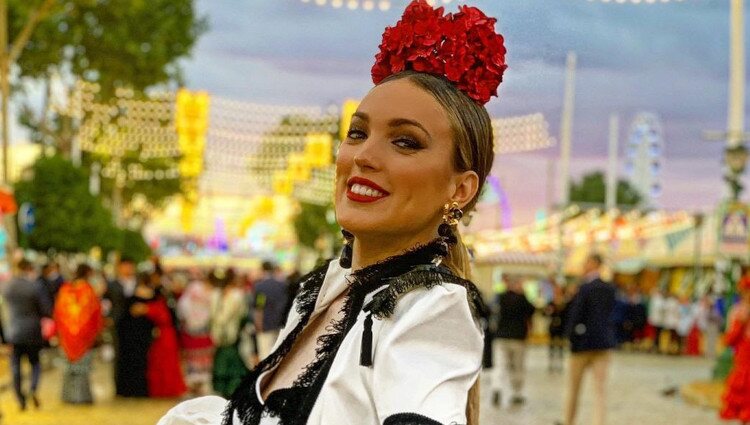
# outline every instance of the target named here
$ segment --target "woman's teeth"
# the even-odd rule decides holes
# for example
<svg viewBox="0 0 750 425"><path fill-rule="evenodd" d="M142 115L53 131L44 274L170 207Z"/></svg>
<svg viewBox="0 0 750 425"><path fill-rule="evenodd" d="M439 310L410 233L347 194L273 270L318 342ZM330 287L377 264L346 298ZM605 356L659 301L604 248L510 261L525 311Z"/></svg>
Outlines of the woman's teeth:
<svg viewBox="0 0 750 425"><path fill-rule="evenodd" d="M358 184L354 184L350 189L353 193L365 196L374 197L381 197L385 195L381 192L366 186Z"/></svg>

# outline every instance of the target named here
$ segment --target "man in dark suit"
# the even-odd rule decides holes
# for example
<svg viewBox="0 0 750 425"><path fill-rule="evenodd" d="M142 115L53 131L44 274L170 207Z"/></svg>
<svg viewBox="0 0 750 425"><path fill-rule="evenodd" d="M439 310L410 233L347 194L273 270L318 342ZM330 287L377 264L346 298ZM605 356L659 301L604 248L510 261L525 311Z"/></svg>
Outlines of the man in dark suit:
<svg viewBox="0 0 750 425"><path fill-rule="evenodd" d="M573 425L575 420L581 383L585 371L590 368L593 370L595 396L593 425L604 425L606 410L606 378L611 356L611 350L616 346L615 331L611 316L616 302L616 291L613 285L602 280L600 274L603 259L597 254L591 254L585 263L583 282L571 303L566 323L566 334L570 339L572 355L569 362L570 368L567 401L565 407L565 425Z"/></svg>
<svg viewBox="0 0 750 425"><path fill-rule="evenodd" d="M35 406L39 408L39 401L36 394L41 374L41 365L39 359L39 355L44 345L41 329L41 323L42 317L51 317L52 308L44 287L38 282L33 264L24 259L18 263L19 275L12 280L3 293L9 310L10 324L8 335L8 341L12 346L11 365L15 392L22 411L26 408L26 395L22 390L22 380L21 359L25 356L32 367L31 397Z"/></svg>

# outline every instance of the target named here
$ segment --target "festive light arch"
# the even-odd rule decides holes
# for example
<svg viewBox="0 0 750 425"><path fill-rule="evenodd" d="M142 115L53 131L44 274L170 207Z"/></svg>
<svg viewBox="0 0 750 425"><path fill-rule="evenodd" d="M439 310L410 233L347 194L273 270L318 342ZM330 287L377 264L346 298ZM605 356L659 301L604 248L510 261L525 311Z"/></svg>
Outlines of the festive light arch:
<svg viewBox="0 0 750 425"><path fill-rule="evenodd" d="M326 7L328 6L337 9L361 10L368 11L379 10L384 12L389 10L394 6L400 6L402 3L407 4L409 0L405 1L401 0L301 0L302 3L313 4L322 7ZM431 5L436 6L443 4L462 1L460 0L427 0Z"/></svg>

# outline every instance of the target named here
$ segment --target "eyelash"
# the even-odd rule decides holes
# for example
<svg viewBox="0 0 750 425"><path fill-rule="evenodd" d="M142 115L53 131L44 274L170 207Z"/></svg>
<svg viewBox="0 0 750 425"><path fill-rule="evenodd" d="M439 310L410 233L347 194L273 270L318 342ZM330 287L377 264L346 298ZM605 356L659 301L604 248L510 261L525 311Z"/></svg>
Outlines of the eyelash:
<svg viewBox="0 0 750 425"><path fill-rule="evenodd" d="M396 146L403 149L414 150L419 150L423 148L422 144L418 141L414 139L407 137L400 137L391 142ZM356 140L364 140L367 136L365 132L360 130L354 129L350 129L347 134L347 139Z"/></svg>

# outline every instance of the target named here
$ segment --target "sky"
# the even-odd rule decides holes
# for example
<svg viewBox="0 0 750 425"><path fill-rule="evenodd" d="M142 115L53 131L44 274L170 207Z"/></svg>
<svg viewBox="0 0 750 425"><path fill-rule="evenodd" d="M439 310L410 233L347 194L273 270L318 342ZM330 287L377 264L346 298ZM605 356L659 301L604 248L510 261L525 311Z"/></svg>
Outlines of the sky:
<svg viewBox="0 0 750 425"><path fill-rule="evenodd" d="M661 206L668 209L711 209L723 194L721 175L722 143L702 141L702 131L726 129L729 27L729 0L685 0L681 2L633 5L581 0L474 0L469 3L498 18L497 28L506 38L508 69L498 97L486 105L493 118L543 112L555 137L559 134L566 52L576 51L578 59L572 174L606 167L608 116L617 112L621 119L621 140L625 139L631 119L641 110L656 113L661 118L666 142ZM260 103L325 106L349 98L361 98L371 87L370 70L384 27L396 23L407 0L392 0L394 7L389 12L335 9L295 0L196 0L199 13L208 18L210 29L200 40L190 59L183 61L187 86L227 98ZM546 206L549 190L549 162L559 155L557 147L531 153L497 157L495 169L509 195L516 223L527 222L536 210ZM533 184L518 185L519 178L533 178ZM457 1L446 7L455 11Z"/></svg>

